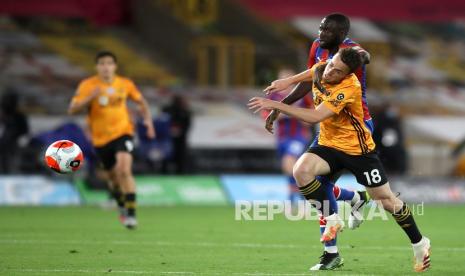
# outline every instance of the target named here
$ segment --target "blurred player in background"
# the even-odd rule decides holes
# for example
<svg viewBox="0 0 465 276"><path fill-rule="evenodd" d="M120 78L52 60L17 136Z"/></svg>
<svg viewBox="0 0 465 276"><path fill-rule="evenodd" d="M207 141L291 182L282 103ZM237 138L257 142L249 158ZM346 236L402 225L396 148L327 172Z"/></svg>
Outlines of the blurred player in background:
<svg viewBox="0 0 465 276"><path fill-rule="evenodd" d="M297 160L305 151L308 146L308 142L311 138L313 134L312 128L310 125L291 117L281 114L277 121L277 127L276 136L278 156L281 162L281 166L282 172L288 177L289 199L294 207L302 197L293 176L293 168ZM313 101L310 94L297 101L294 105L305 108L313 108ZM280 101L290 93L292 87L272 94L268 97L273 100ZM277 74L279 79L289 77L295 74L294 70L284 69ZM270 113L267 111L263 111L262 115L266 118Z"/></svg>
<svg viewBox="0 0 465 276"><path fill-rule="evenodd" d="M265 91L281 90L301 81L308 80L321 79L320 85L314 84L312 88L314 95L315 109L300 108L263 98L257 97L250 99L249 108L258 111L265 109L277 109L286 114L312 124L320 123L320 135L316 146L312 146L299 158L294 169L294 175L302 195L312 203L316 202L320 204L319 211L327 222L327 226L323 236L329 238L324 240L334 239L336 235L344 226L344 222L334 210L322 207L329 196L324 186L330 184L322 184L316 176L334 174L346 169L352 172L359 183L365 186L370 196L381 204L386 211L390 212L397 223L408 237L412 245L414 256L414 270L418 272L427 270L430 266L430 240L422 235L417 226L410 208L392 192L383 166L377 154L371 132L364 122L365 118L361 85L354 73L357 68L362 65L362 60L358 52L353 48L346 48L340 50L330 61L317 63L312 68L291 77L274 81ZM313 266L310 270L317 270Z"/></svg>
<svg viewBox="0 0 465 276"><path fill-rule="evenodd" d="M18 143L20 138L28 134L29 130L29 126L27 117L19 108L19 98L17 92L11 89L7 89L1 92L5 93L1 96L0 103L0 173L7 174L11 173L14 171L16 163L16 157L18 154Z"/></svg>
<svg viewBox="0 0 465 276"><path fill-rule="evenodd" d="M310 50L306 68L310 69L314 64L331 59L341 48L355 47L362 57L364 65L358 69L355 73L362 86L362 96L364 121L369 130L373 132L373 123L368 109L366 97L366 71L365 64L369 63L370 58L369 54L356 43L347 36L350 29L350 22L348 17L342 14L335 13L327 16L322 20L319 30L319 36L313 43ZM330 207L337 212L337 204L336 200L348 201L354 207L349 218L349 229L355 229L363 222L363 216L361 215L363 203L367 201L367 196L365 192L347 190L334 185L337 175L330 178L326 176L318 176L318 179L321 183L329 185L324 185L329 197ZM314 270L328 270L336 268L343 265L343 260L340 256L336 244L336 239L324 242L324 252L320 259L320 262L313 267ZM299 82L293 90L282 102L287 104L291 104L304 97L311 91L312 82ZM266 124L266 128L271 132L273 124L279 114L275 109L268 116ZM322 235L325 230L326 222L324 218L320 218L320 231ZM312 144L312 146L316 146L318 142L318 132Z"/></svg>
<svg viewBox="0 0 465 276"><path fill-rule="evenodd" d="M137 226L136 214L136 185L132 174L133 152L134 146L133 139L134 127L128 111L127 102L128 98L136 103L143 119L144 124L147 130L147 137L153 139L155 135L152 118L148 104L133 82L126 78L116 75L117 65L117 57L111 52L105 51L97 54L95 59L97 75L93 76L82 81L71 101L68 112L72 114L82 111L86 111L91 134L91 139L101 163L109 178L109 186L113 196L117 202L119 209L121 221L129 230Z"/></svg>

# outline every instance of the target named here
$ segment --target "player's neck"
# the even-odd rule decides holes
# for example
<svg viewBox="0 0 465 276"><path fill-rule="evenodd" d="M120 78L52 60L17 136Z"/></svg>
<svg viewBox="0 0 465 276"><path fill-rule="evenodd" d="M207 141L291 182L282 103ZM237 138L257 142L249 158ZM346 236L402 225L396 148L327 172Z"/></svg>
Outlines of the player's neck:
<svg viewBox="0 0 465 276"><path fill-rule="evenodd" d="M115 79L115 78L114 74L113 76L99 76L99 79L103 82L108 84L112 84Z"/></svg>
<svg viewBox="0 0 465 276"><path fill-rule="evenodd" d="M336 46L328 49L328 51L330 56L334 56L339 50L339 46L338 45Z"/></svg>

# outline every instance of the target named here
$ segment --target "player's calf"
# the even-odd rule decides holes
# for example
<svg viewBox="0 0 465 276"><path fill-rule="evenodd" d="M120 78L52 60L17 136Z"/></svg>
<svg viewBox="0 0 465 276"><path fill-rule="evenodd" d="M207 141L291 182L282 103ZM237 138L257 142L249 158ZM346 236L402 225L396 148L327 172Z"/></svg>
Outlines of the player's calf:
<svg viewBox="0 0 465 276"><path fill-rule="evenodd" d="M415 261L414 270L418 272L424 271L430 267L430 242L428 238L422 236L417 226L412 213L408 205L403 202L395 196L390 189L389 184L387 183L379 187L367 189L373 199L380 200L386 210L390 212L397 223L403 230L409 238L413 248Z"/></svg>

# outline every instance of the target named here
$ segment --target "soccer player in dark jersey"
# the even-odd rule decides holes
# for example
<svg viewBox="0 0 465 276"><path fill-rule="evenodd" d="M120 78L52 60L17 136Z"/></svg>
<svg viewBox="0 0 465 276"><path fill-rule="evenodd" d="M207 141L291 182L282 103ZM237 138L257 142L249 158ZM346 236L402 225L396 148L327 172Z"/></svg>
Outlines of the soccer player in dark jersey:
<svg viewBox="0 0 465 276"><path fill-rule="evenodd" d="M317 78L321 80L320 85L312 84L312 90L314 97L315 109L309 109L294 107L283 103L260 97L255 97L250 100L248 107L256 112L265 109L276 109L283 113L311 124L320 123L320 135L316 146L311 147L299 158L294 169L294 175L302 195L312 203L316 202L323 207L323 202L328 199L328 195L323 186L327 185L320 182L316 176L333 174L345 169L351 171L359 183L365 186L367 191L372 198L380 203L393 217L408 237L412 245L414 256L414 270L418 272L427 270L430 266L430 240L420 233L409 207L392 192L382 164L375 150L375 144L368 126L364 122L365 116L364 112L362 86L354 72L362 65L362 60L357 50L351 48L342 49L329 61L315 64L312 68L291 77L274 81L265 91L279 91L301 81L310 81ZM343 229L345 223L334 210L321 208L318 211L323 215L327 223L324 235L334 238L339 231Z"/></svg>
<svg viewBox="0 0 465 276"><path fill-rule="evenodd" d="M137 224L136 215L136 187L132 172L132 164L133 160L132 153L134 146L133 142L134 128L127 105L129 99L135 102L144 120L144 124L147 129L147 137L151 139L155 137L155 132L149 107L143 96L132 81L116 74L117 66L117 58L112 52L104 51L97 54L95 59L97 74L84 80L80 83L74 96L71 101L68 112L74 114L83 111L87 111L87 120L91 134L92 142L102 165L110 179L109 186L114 197L118 204L120 213L120 220L129 229L135 228Z"/></svg>
<svg viewBox="0 0 465 276"><path fill-rule="evenodd" d="M362 103L365 125L368 127L369 131L373 131L373 125L368 108L366 96L366 69L365 64L369 63L370 57L368 53L360 47L360 45L347 37L350 27L350 22L346 15L334 13L327 16L322 20L319 32L319 36L312 44L309 54L307 64L308 70L316 63L330 59L341 49L351 47L355 48L363 58L363 65L354 72L362 85ZM355 229L363 222L362 209L363 203L367 201L367 197L365 192L347 190L334 185L335 176L329 177L323 176L319 176L319 181L323 183L333 184L324 186L329 196L330 209L331 208L337 211L337 205L336 200L348 201L354 207L349 217L349 229ZM313 268L320 270L332 269L343 264L343 259L339 256L335 238L329 241L324 241L324 252L325 259ZM282 102L288 104L290 104L305 96L311 89L311 82L299 82L295 88ZM280 112L273 110L267 118L266 127L271 132L274 120ZM320 220L320 231L322 235L325 230L326 222L322 217ZM311 145L316 146L318 139L318 133ZM332 192L334 196L330 195Z"/></svg>

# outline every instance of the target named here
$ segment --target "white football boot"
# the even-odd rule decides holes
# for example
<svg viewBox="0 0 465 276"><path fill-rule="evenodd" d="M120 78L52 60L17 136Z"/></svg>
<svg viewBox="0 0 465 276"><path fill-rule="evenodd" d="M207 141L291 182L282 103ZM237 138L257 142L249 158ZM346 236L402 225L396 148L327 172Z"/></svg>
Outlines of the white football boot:
<svg viewBox="0 0 465 276"><path fill-rule="evenodd" d="M430 240L426 237L423 237L419 243L413 244L412 245L414 253L414 270L417 272L422 272L428 270L430 266L430 262L431 246Z"/></svg>
<svg viewBox="0 0 465 276"><path fill-rule="evenodd" d="M342 231L345 225L344 221L341 219L337 213L332 214L332 215L325 217L326 222L326 226L324 231L320 239L320 242L328 242L336 238L337 234Z"/></svg>

